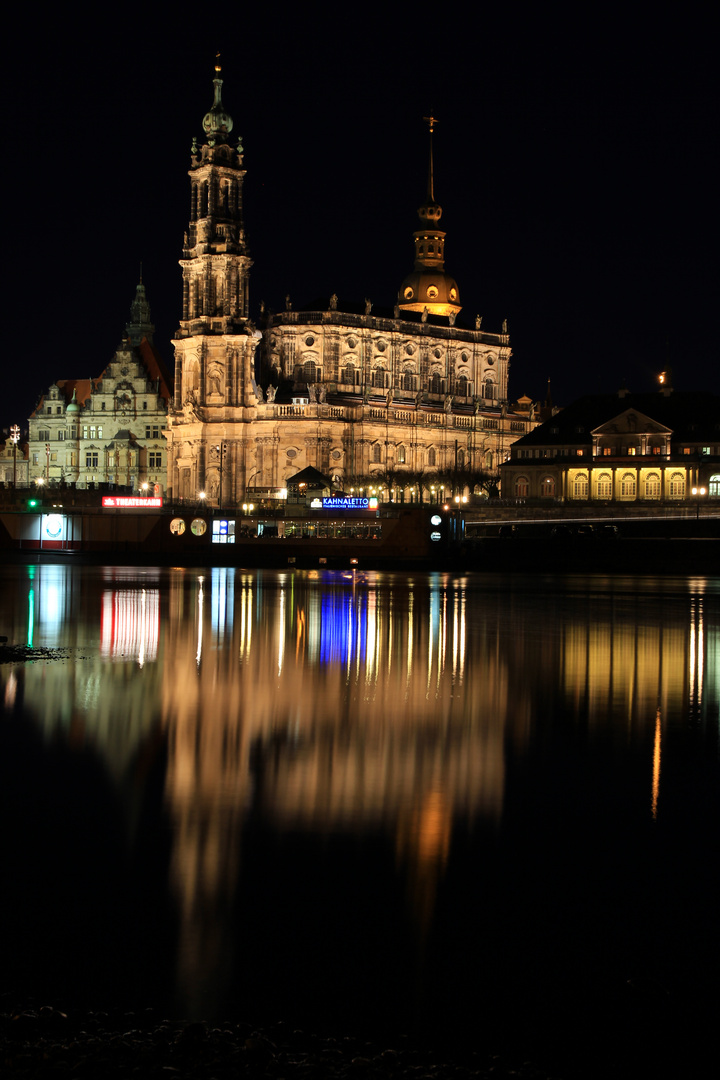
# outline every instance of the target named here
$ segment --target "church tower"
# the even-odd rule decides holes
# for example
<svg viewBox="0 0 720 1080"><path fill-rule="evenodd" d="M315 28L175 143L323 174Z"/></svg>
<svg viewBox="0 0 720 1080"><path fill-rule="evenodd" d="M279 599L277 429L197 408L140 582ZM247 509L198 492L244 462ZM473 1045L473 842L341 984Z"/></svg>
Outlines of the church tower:
<svg viewBox="0 0 720 1080"><path fill-rule="evenodd" d="M213 104L201 122L206 139L200 148L193 139L189 174L191 187L190 219L180 262L183 274L182 315L175 339L175 391L170 417L170 481L175 498L194 500L202 489L212 500L222 494L224 472L227 497L233 496L232 477L241 469L242 444L234 425L254 419L257 404L253 376L254 354L260 336L249 321L249 272L251 265L243 222L243 149L241 139L231 145L232 119L223 107L221 69L216 63Z"/></svg>
<svg viewBox="0 0 720 1080"><path fill-rule="evenodd" d="M424 118L429 126L429 157L428 180L426 202L417 210L421 226L413 235L415 250L414 270L405 278L400 287L398 301L400 310L417 312L444 316L457 315L461 309L457 284L444 269L444 246L446 233L439 228L443 208L436 202L434 195L433 154L433 130L437 121L434 116Z"/></svg>

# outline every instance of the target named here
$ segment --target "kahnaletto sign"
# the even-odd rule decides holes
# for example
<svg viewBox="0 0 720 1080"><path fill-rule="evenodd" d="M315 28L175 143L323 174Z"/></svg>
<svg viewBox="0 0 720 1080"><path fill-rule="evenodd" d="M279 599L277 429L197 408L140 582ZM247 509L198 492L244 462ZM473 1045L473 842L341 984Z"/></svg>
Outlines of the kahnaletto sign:
<svg viewBox="0 0 720 1080"><path fill-rule="evenodd" d="M151 508L155 509L163 507L163 497L125 496L102 496L102 508L123 508L127 509L144 508Z"/></svg>
<svg viewBox="0 0 720 1080"><path fill-rule="evenodd" d="M322 500L322 508L333 510L376 510L378 507L378 499L375 497L324 497Z"/></svg>

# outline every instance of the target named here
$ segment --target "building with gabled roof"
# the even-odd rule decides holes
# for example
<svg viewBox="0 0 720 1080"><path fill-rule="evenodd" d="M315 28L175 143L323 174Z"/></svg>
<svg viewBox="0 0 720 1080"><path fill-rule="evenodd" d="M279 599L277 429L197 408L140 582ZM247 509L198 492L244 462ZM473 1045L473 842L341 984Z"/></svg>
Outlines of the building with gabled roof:
<svg viewBox="0 0 720 1080"><path fill-rule="evenodd" d="M144 286L141 282L137 287L124 337L113 357L100 376L92 378L59 379L41 397L29 420L29 482L54 486L125 488L135 491L155 489L164 493L166 482L166 449L167 405L171 396L170 381L164 364L153 343L153 327Z"/></svg>
<svg viewBox="0 0 720 1080"><path fill-rule="evenodd" d="M524 501L620 504L674 502L697 498L720 499L720 396L709 393L679 393L666 386L657 393L632 394L623 389L617 394L584 396L511 445L510 460L501 466L502 496Z"/></svg>

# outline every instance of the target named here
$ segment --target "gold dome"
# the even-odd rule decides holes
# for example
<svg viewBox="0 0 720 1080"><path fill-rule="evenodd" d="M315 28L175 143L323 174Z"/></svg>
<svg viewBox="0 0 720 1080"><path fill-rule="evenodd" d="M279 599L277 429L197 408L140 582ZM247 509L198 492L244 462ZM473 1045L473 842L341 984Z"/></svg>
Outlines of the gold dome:
<svg viewBox="0 0 720 1080"><path fill-rule="evenodd" d="M399 292L399 306L401 310L423 312L426 307L430 314L447 315L461 311L458 286L455 280L442 269L432 269L425 267L416 267L402 282Z"/></svg>

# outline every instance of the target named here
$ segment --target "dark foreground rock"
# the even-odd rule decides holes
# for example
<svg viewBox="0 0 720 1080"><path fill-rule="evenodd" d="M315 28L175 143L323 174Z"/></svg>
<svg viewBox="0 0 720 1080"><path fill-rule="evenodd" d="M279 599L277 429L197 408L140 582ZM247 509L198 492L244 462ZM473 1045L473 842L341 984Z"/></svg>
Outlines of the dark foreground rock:
<svg viewBox="0 0 720 1080"><path fill-rule="evenodd" d="M535 1064L466 1052L457 1057L420 1048L402 1036L388 1044L377 1044L351 1037L331 1037L293 1029L281 1022L259 1030L246 1023L228 1022L213 1026L206 1023L164 1019L152 1010L141 1012L67 1012L49 1005L32 1004L0 1012L0 1072L9 1077L105 1078L124 1077L174 1078L178 1080L224 1080L260 1077L276 1080L396 1080L500 1080L514 1076L523 1080L547 1080L552 1075Z"/></svg>

